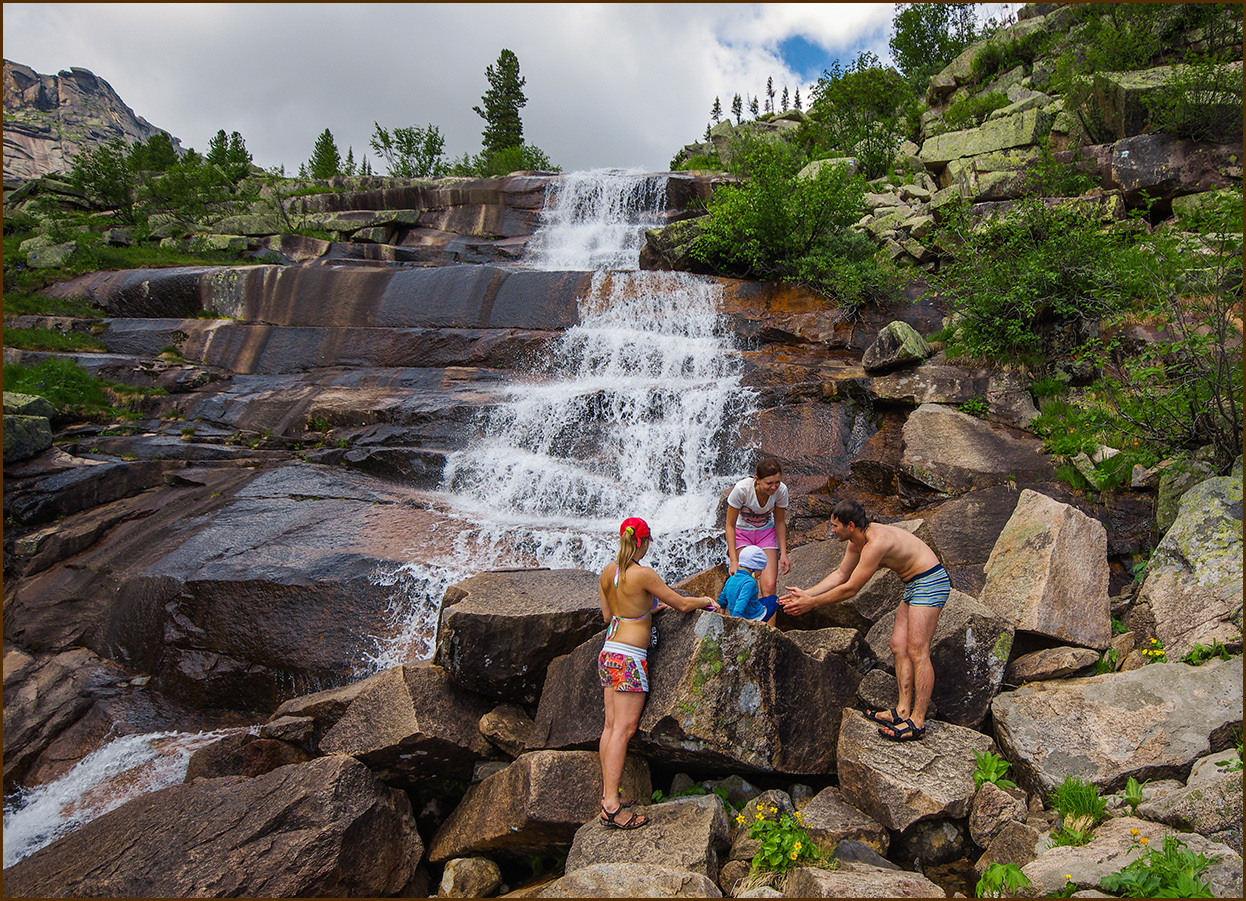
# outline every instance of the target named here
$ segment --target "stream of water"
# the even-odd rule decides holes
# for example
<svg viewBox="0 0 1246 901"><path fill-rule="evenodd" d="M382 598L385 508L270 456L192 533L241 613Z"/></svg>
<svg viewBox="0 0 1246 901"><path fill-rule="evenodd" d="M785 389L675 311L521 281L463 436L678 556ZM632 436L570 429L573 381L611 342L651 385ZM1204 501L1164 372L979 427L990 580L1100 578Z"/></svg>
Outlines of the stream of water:
<svg viewBox="0 0 1246 901"><path fill-rule="evenodd" d="M548 366L510 387L508 402L482 416L469 447L449 456L438 503L467 524L459 533L454 554L440 559L419 559L376 579L391 589L393 634L381 640L360 674L432 655L440 599L448 584L489 569L536 566L598 570L616 555L618 523L630 515L649 521L656 540L646 560L670 583L721 562L725 552L714 524L720 496L749 464L735 437L755 403L753 392L740 386L741 357L718 311L720 287L712 280L687 274L638 271L637 262L645 230L662 222L666 177L612 169L568 174L548 197L541 227L531 239L526 263L531 269L593 271L592 288L580 301L580 321L550 347Z"/></svg>
<svg viewBox="0 0 1246 901"><path fill-rule="evenodd" d="M449 584L490 569L536 566L598 570L616 555L619 522L630 515L647 519L655 538L646 561L671 583L720 562L725 556L720 534L714 527L719 497L748 464L735 439L754 402L752 391L740 387L741 358L719 316L717 283L686 274L637 271L644 230L662 222L666 177L604 169L566 175L547 200L542 226L532 238L527 266L539 269L593 271L591 291L580 301L580 323L552 344L546 366L512 385L506 402L481 416L468 447L450 456L433 505L458 530L453 553L431 560L416 547L408 564L374 576L377 584L390 589L390 634L375 637L376 649L352 674L356 679L395 665L432 657L441 598ZM118 737L100 747L55 781L5 798L3 843L5 867L134 797L183 781L191 753L226 733L162 732Z"/></svg>

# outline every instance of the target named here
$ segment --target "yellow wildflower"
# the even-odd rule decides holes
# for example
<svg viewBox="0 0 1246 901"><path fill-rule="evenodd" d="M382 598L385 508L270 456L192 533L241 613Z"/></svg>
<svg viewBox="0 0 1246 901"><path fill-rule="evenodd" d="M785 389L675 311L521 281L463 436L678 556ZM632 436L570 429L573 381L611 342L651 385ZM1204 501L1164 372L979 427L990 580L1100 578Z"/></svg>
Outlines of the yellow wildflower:
<svg viewBox="0 0 1246 901"><path fill-rule="evenodd" d="M1139 842L1144 845L1148 844L1149 843L1149 839L1144 836L1139 838Z"/></svg>
<svg viewBox="0 0 1246 901"><path fill-rule="evenodd" d="M798 854L796 851L792 851L789 856L792 860L796 860L798 858Z"/></svg>
<svg viewBox="0 0 1246 901"><path fill-rule="evenodd" d="M759 802L756 806L756 810L758 811L762 811L763 809L763 805Z"/></svg>
<svg viewBox="0 0 1246 901"><path fill-rule="evenodd" d="M801 842L797 841L796 841L793 846L793 847L795 851L800 851L802 847L802 846Z"/></svg>
<svg viewBox="0 0 1246 901"><path fill-rule="evenodd" d="M778 813L778 808L774 806L769 807L771 813Z"/></svg>
<svg viewBox="0 0 1246 901"><path fill-rule="evenodd" d="M1071 874L1066 874L1066 881L1070 881L1070 883L1072 879Z"/></svg>
<svg viewBox="0 0 1246 901"><path fill-rule="evenodd" d="M1139 830L1136 828L1131 828L1130 833L1131 835L1135 836L1139 835Z"/></svg>
<svg viewBox="0 0 1246 901"><path fill-rule="evenodd" d="M764 819L764 815L759 812L755 814L755 819L760 821Z"/></svg>
<svg viewBox="0 0 1246 901"><path fill-rule="evenodd" d="M745 818L742 813L737 815L736 822L741 824L745 822Z"/></svg>
<svg viewBox="0 0 1246 901"><path fill-rule="evenodd" d="M1150 640L1152 644L1158 644L1159 642L1157 638L1153 638Z"/></svg>

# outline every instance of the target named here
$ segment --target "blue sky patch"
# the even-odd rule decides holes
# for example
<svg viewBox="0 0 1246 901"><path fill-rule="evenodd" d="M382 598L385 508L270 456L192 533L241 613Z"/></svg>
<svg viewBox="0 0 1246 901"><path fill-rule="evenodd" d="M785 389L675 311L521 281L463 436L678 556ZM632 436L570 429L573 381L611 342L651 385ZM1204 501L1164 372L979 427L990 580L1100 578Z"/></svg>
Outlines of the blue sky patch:
<svg viewBox="0 0 1246 901"><path fill-rule="evenodd" d="M780 42L777 48L780 56L789 68L808 81L815 81L823 70L829 66L835 57L824 48L797 34Z"/></svg>

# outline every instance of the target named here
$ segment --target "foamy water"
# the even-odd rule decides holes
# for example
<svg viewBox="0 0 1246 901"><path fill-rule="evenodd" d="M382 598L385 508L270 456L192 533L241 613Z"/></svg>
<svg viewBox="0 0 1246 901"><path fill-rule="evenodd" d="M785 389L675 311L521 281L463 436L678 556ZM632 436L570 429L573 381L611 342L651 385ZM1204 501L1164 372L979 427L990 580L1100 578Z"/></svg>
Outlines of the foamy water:
<svg viewBox="0 0 1246 901"><path fill-rule="evenodd" d="M377 583L391 589L393 633L380 640L361 673L432 655L441 596L451 583L490 569L536 566L598 570L616 556L618 522L630 515L647 519L656 537L645 561L672 583L726 559L720 530L714 528L719 497L750 463L736 445L740 426L755 409L754 391L740 387L741 357L719 311L721 288L715 281L684 273L641 272L636 267L645 229L661 223L666 178L616 170L569 174L550 195L541 230L531 239L527 264L533 268L594 271L591 289L579 302L580 322L552 343L547 369L511 386L506 402L482 414L468 448L448 456L438 507L464 523L451 556L419 560L377 576Z"/></svg>
<svg viewBox="0 0 1246 901"><path fill-rule="evenodd" d="M235 730L196 733L162 732L120 736L81 760L59 779L32 789L19 791L5 800L3 827L3 867L8 867L62 836L136 797L183 781L190 757L194 751Z"/></svg>

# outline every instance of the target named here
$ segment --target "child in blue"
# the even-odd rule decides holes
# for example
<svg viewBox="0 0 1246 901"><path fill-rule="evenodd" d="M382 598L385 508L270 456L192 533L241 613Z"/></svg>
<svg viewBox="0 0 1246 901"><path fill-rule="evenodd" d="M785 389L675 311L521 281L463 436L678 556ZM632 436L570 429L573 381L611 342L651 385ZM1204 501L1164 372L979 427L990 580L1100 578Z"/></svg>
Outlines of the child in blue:
<svg viewBox="0 0 1246 901"><path fill-rule="evenodd" d="M757 577L767 566L767 555L762 548L750 545L741 549L739 553L739 567L727 580L718 598L721 610L729 615L771 623L777 608L777 601L773 598L759 599Z"/></svg>

